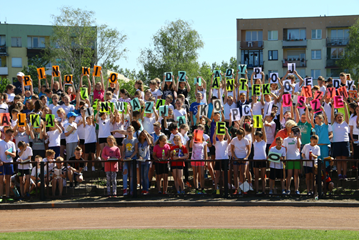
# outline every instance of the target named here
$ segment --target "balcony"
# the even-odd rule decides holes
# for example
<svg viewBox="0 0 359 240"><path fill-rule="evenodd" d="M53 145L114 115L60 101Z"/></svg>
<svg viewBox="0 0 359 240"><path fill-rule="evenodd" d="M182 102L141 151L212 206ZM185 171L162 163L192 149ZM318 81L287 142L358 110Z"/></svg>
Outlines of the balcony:
<svg viewBox="0 0 359 240"><path fill-rule="evenodd" d="M348 44L349 40L349 38L344 38L344 37L342 38L326 38L326 45L329 46L344 46Z"/></svg>
<svg viewBox="0 0 359 240"><path fill-rule="evenodd" d="M247 68L262 67L263 70L264 62L262 61L258 62L258 61L254 63L250 63L247 61L243 61L242 59L241 64L246 64L247 66Z"/></svg>
<svg viewBox="0 0 359 240"><path fill-rule="evenodd" d="M336 68L340 67L335 63L340 59L327 59L326 62L326 68Z"/></svg>
<svg viewBox="0 0 359 240"><path fill-rule="evenodd" d="M283 68L287 68L289 62L290 63L294 63L296 64L296 68L299 68L306 67L307 60L303 58L301 59L299 58L295 59L292 58L288 59L283 59L282 62L282 66Z"/></svg>
<svg viewBox="0 0 359 240"><path fill-rule="evenodd" d="M243 49L263 49L263 41L241 41L240 48Z"/></svg>
<svg viewBox="0 0 359 240"><path fill-rule="evenodd" d="M307 46L307 40L305 39L285 39L287 40L283 40L283 45L282 43L283 48L302 48Z"/></svg>
<svg viewBox="0 0 359 240"><path fill-rule="evenodd" d="M0 67L0 74L1 76L8 75L8 67Z"/></svg>
<svg viewBox="0 0 359 240"><path fill-rule="evenodd" d="M7 47L5 46L0 46L0 56L8 56L7 51Z"/></svg>
<svg viewBox="0 0 359 240"><path fill-rule="evenodd" d="M27 48L27 57L30 58L35 57L37 55L40 57L41 56L45 53L45 49L43 48Z"/></svg>

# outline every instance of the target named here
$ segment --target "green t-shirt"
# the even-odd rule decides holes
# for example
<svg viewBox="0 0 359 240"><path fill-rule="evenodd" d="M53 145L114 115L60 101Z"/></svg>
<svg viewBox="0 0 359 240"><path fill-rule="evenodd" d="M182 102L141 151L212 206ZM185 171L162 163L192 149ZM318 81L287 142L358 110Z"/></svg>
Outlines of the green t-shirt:
<svg viewBox="0 0 359 240"><path fill-rule="evenodd" d="M299 120L298 126L300 130L301 134L301 139L302 145L310 143L311 132L311 128L312 128L311 124L307 122L303 123L300 121Z"/></svg>

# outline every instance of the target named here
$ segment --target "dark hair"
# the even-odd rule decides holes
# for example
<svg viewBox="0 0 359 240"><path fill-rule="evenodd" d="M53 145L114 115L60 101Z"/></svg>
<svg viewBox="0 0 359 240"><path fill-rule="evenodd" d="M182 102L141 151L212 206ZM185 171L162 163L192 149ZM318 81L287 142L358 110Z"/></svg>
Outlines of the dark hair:
<svg viewBox="0 0 359 240"><path fill-rule="evenodd" d="M18 144L18 148L23 147L25 146L25 142L23 141L19 141Z"/></svg>
<svg viewBox="0 0 359 240"><path fill-rule="evenodd" d="M41 110L43 106L41 105L43 105L41 101L37 100L38 101L35 101L34 107L34 111L35 113L40 111Z"/></svg>
<svg viewBox="0 0 359 240"><path fill-rule="evenodd" d="M319 140L319 137L316 135L312 135L310 138L310 139Z"/></svg>
<svg viewBox="0 0 359 240"><path fill-rule="evenodd" d="M353 116L356 116L356 111L355 111L358 106L358 104L354 102L350 102L352 103L349 103L349 107L354 109Z"/></svg>
<svg viewBox="0 0 359 240"><path fill-rule="evenodd" d="M252 126L250 124L246 123L245 122L244 127L245 131L247 132L251 132L252 130Z"/></svg>
<svg viewBox="0 0 359 240"><path fill-rule="evenodd" d="M241 126L240 128L236 130L236 135L240 135L244 136L245 135L245 131Z"/></svg>
<svg viewBox="0 0 359 240"><path fill-rule="evenodd" d="M141 125L139 122L140 121L134 120L136 121L132 121L131 124L134 128L135 130L136 133L139 129L140 131Z"/></svg>
<svg viewBox="0 0 359 240"><path fill-rule="evenodd" d="M177 129L177 125L175 123L171 123L169 127L168 128L169 132L170 131Z"/></svg>

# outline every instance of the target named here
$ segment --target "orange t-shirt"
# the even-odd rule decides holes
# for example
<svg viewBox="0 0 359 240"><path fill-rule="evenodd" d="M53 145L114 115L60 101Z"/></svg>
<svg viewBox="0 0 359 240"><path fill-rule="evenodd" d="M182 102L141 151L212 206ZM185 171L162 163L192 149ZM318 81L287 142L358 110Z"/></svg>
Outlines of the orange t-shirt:
<svg viewBox="0 0 359 240"><path fill-rule="evenodd" d="M281 137L283 140L288 137L288 133L286 128L284 129L283 129L277 132L276 136L275 136L274 140L271 145L270 148L275 147L276 145L276 139L277 137Z"/></svg>

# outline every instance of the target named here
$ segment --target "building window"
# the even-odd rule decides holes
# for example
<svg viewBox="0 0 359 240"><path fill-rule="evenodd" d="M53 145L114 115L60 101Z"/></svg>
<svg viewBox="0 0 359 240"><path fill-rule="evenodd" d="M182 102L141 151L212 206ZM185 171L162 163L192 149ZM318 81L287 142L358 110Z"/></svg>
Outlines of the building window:
<svg viewBox="0 0 359 240"><path fill-rule="evenodd" d="M22 68L22 58L12 58L12 67L15 68Z"/></svg>
<svg viewBox="0 0 359 240"><path fill-rule="evenodd" d="M45 37L29 37L27 38L28 48L45 48Z"/></svg>
<svg viewBox="0 0 359 240"><path fill-rule="evenodd" d="M278 60L278 50L269 50L268 53L268 60Z"/></svg>
<svg viewBox="0 0 359 240"><path fill-rule="evenodd" d="M0 35L0 46L5 46L6 44L6 39L5 35Z"/></svg>
<svg viewBox="0 0 359 240"><path fill-rule="evenodd" d="M22 37L11 37L11 47L22 47L21 38Z"/></svg>
<svg viewBox="0 0 359 240"><path fill-rule="evenodd" d="M278 31L276 30L272 30L274 31L268 31L268 40L273 40L271 41L275 40L278 40Z"/></svg>
<svg viewBox="0 0 359 240"><path fill-rule="evenodd" d="M311 75L313 79L317 79L321 74L321 71L319 70L311 70Z"/></svg>
<svg viewBox="0 0 359 240"><path fill-rule="evenodd" d="M311 38L314 39L322 39L322 30L320 29L313 29L311 34Z"/></svg>
<svg viewBox="0 0 359 240"><path fill-rule="evenodd" d="M331 48L330 60L331 59L340 59L344 57L344 48Z"/></svg>
<svg viewBox="0 0 359 240"><path fill-rule="evenodd" d="M243 50L245 51L241 51L241 64L247 64L247 68L259 67L263 65L263 51L261 50Z"/></svg>
<svg viewBox="0 0 359 240"><path fill-rule="evenodd" d="M306 38L306 33L305 29L288 29L287 32L287 40L305 40Z"/></svg>
<svg viewBox="0 0 359 240"><path fill-rule="evenodd" d="M312 50L311 52L311 56L312 60L322 59L321 58L321 50Z"/></svg>
<svg viewBox="0 0 359 240"><path fill-rule="evenodd" d="M262 41L263 39L262 31L246 31L246 41Z"/></svg>

